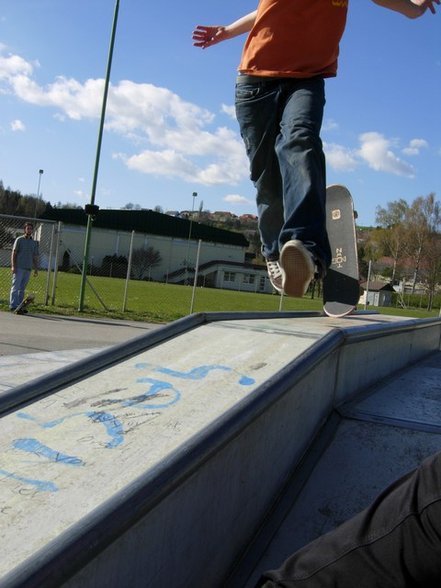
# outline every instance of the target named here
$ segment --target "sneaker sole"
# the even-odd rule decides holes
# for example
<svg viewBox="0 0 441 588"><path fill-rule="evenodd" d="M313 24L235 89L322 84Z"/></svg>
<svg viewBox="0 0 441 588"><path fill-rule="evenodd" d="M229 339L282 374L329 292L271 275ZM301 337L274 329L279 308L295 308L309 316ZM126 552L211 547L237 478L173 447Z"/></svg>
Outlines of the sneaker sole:
<svg viewBox="0 0 441 588"><path fill-rule="evenodd" d="M311 281L314 276L314 266L309 253L300 241L294 240L286 243L281 250L279 262L284 276L283 285L283 291L287 296L298 297L304 296Z"/></svg>

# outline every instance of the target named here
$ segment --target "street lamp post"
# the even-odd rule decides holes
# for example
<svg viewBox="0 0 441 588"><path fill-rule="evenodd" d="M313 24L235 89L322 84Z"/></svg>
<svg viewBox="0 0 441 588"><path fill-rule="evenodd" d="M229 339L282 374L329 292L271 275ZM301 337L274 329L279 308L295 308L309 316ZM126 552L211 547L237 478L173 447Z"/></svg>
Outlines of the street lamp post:
<svg viewBox="0 0 441 588"><path fill-rule="evenodd" d="M81 279L78 310L82 312L84 307L85 289L87 277L87 271L89 260L89 255L92 226L93 220L98 212L99 208L95 203L96 191L104 127L111 70L116 33L119 11L120 0L115 0L114 12L109 49L101 110L100 123L97 144L91 194L90 203L85 206L85 211L87 215L86 236L85 234L83 261Z"/></svg>
<svg viewBox="0 0 441 588"><path fill-rule="evenodd" d="M189 274L188 275L189 255L189 250L192 231L193 216L194 212L195 200L198 195L198 193L193 191L192 196L192 207L190 219L189 232L187 241L186 264L186 277L185 282L186 286L188 284L188 280Z"/></svg>
<svg viewBox="0 0 441 588"><path fill-rule="evenodd" d="M37 210L38 204L40 197L40 195L41 179L44 172L44 170L43 169L39 169L37 192L35 208L34 217L35 219L37 216Z"/></svg>

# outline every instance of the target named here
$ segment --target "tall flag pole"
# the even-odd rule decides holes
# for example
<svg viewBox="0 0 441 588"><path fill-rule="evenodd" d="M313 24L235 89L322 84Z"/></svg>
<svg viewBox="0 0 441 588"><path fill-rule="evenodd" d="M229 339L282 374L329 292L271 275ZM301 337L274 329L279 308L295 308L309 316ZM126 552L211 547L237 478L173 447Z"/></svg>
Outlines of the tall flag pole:
<svg viewBox="0 0 441 588"><path fill-rule="evenodd" d="M85 211L88 216L85 239L79 301L79 311L83 311L84 305L84 298L89 258L90 241L93 221L98 212L99 208L95 203L96 189L98 176L102 139L104 126L111 69L118 17L120 0L116 0L115 4L113 22L107 64L107 68L104 89L100 122L92 186L90 204L85 206Z"/></svg>

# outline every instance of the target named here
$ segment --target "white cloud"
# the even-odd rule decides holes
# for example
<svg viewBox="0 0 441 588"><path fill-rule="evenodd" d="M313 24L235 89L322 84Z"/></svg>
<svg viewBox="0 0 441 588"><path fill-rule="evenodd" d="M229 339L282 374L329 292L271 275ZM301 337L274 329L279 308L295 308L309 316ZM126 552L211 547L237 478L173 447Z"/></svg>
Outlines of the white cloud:
<svg viewBox="0 0 441 588"><path fill-rule="evenodd" d="M188 159L178 152L171 150L156 151L146 150L138 154L130 157L120 154L120 158L125 161L128 168L141 172L154 175L174 177L189 181L194 178L198 173L196 166Z"/></svg>
<svg viewBox="0 0 441 588"><path fill-rule="evenodd" d="M357 149L351 149L342 145L324 142L324 149L326 156L327 165L333 169L340 172L351 172L356 170L361 164L365 163L375 171L413 178L415 177L415 170L413 166L399 158L394 152L396 145L396 141L387 138L382 134L378 132L368 132L359 135L360 147ZM428 146L427 142L421 139L415 139L409 142L408 148L401 150L407 155L413 155L418 154L419 150Z"/></svg>
<svg viewBox="0 0 441 588"><path fill-rule="evenodd" d="M114 155L128 167L141 173L180 179L193 184L214 185L235 185L248 177L248 163L242 141L236 129L237 125L232 128L217 125L215 114L193 103L184 100L170 89L126 80L110 85L106 115L106 130L124 137L129 145L127 152ZM55 109L54 118L62 123L66 118L79 121L85 119L98 119L101 113L104 79L89 79L83 82L71 78L59 77L46 86L39 85L34 78L34 71L40 64L29 62L17 55L5 54L5 47L0 46L0 92L14 94L23 101L37 106ZM373 170L414 178L414 167L402 160L394 153L395 143L377 132L360 134L360 146L358 150L332 143L324 144L328 165L337 170L351 172L364 162ZM428 146L424 139L413 139L403 151L407 155L415 155ZM234 118L234 106L222 104L221 111ZM333 130L339 125L330 118L324 125L324 130ZM24 124L17 120L12 128L16 131L24 130Z"/></svg>
<svg viewBox="0 0 441 588"><path fill-rule="evenodd" d="M62 77L57 78L55 82L49 85L45 88L41 87L29 77L25 75L20 74L15 76L10 80L10 84L15 94L23 101L39 106L54 107L61 110L61 120L63 116L76 120L80 120L84 118L95 118L99 117L101 110L101 106L104 84L104 80L88 80L83 84L73 79L69 79Z"/></svg>
<svg viewBox="0 0 441 588"><path fill-rule="evenodd" d="M392 150L393 142L377 132L368 132L360 135L359 139L361 144L358 154L368 165L368 166L376 171L391 173L396 175L412 178L416 175L413 166L401 160Z"/></svg>
<svg viewBox="0 0 441 588"><path fill-rule="evenodd" d="M19 131L24 132L26 129L25 125L21 120L17 119L12 121L11 120L10 126L11 130L15 132Z"/></svg>
<svg viewBox="0 0 441 588"><path fill-rule="evenodd" d="M326 156L326 160L328 165L337 171L354 171L358 164L356 156L353 151L341 145L324 143L324 149Z"/></svg>
<svg viewBox="0 0 441 588"><path fill-rule="evenodd" d="M128 80L123 80L116 84L110 85L106 113L106 129L123 136L131 142L135 154L116 154L130 168L143 173L174 177L207 185L216 184L236 184L246 178L248 168L244 147L237 132L225 127L215 126L215 115L206 109L184 100L169 89L147 84L136 83ZM100 118L104 81L100 79L90 79L83 82L59 76L52 84L42 87L32 78L34 67L19 56L9 55L5 57L0 55L0 81L6 91L13 93L23 101L37 106L56 108L54 118L62 122L67 118L75 120ZM231 115L231 107L222 105L223 111ZM145 148L139 151L140 144Z"/></svg>
<svg viewBox="0 0 441 588"><path fill-rule="evenodd" d="M235 106L233 105L228 105L222 104L221 107L221 111L226 114L233 119L236 120L236 113Z"/></svg>
<svg viewBox="0 0 441 588"><path fill-rule="evenodd" d="M323 122L322 129L324 131L333 131L338 129L339 127L338 123L333 119L327 119Z"/></svg>
<svg viewBox="0 0 441 588"><path fill-rule="evenodd" d="M25 75L26 76L30 76L33 71L33 66L28 62L19 56L10 54L6 56L0 54L0 80L13 80L17 76ZM0 52L4 53L4 46L0 46Z"/></svg>
<svg viewBox="0 0 441 588"><path fill-rule="evenodd" d="M408 156L412 156L417 155L420 153L421 149L428 148L428 145L429 146L427 141L423 139L413 139L408 143L410 144L401 151Z"/></svg>
<svg viewBox="0 0 441 588"><path fill-rule="evenodd" d="M252 201L238 194L228 194L230 195L226 195L223 199L224 201L230 204L236 205L249 204L254 204L254 201Z"/></svg>

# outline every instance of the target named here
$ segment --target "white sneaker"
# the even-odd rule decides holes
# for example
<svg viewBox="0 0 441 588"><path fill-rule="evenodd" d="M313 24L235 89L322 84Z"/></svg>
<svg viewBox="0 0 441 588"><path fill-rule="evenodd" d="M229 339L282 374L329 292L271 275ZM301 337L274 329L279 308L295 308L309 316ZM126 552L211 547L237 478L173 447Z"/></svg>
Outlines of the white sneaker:
<svg viewBox="0 0 441 588"><path fill-rule="evenodd" d="M290 240L284 244L280 253L279 265L282 271L282 286L284 294L288 296L301 297L305 294L314 275L316 270L314 260L312 255L300 240Z"/></svg>
<svg viewBox="0 0 441 588"><path fill-rule="evenodd" d="M280 266L278 261L274 261L266 260L267 269L269 278L272 286L277 292L281 293L283 288L282 284L283 276Z"/></svg>

